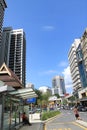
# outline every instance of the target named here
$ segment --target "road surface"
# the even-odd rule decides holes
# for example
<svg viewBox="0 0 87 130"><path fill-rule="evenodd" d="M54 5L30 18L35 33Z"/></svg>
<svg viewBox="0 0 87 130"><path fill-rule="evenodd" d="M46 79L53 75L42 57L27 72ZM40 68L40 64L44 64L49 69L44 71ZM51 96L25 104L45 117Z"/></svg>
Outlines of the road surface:
<svg viewBox="0 0 87 130"><path fill-rule="evenodd" d="M87 130L87 128L77 123L76 122L73 112L68 110L64 110L63 112L62 110L62 114L54 119L49 121L50 122L45 123L44 128L44 130Z"/></svg>

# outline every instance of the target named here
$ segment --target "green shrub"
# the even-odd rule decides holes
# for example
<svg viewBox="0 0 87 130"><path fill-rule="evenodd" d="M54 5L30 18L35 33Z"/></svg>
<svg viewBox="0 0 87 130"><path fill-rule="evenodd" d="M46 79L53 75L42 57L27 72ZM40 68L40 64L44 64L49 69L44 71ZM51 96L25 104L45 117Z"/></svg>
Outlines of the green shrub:
<svg viewBox="0 0 87 130"><path fill-rule="evenodd" d="M41 120L46 120L59 114L61 113L58 111L48 111L50 112L46 112L42 113L41 118Z"/></svg>

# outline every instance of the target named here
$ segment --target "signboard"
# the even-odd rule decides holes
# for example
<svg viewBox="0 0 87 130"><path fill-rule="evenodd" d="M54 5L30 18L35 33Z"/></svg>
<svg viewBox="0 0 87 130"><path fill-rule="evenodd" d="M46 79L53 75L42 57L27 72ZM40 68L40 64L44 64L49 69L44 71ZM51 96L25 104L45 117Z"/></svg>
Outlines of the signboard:
<svg viewBox="0 0 87 130"><path fill-rule="evenodd" d="M35 103L36 102L36 98L29 98L28 100L27 98L27 103Z"/></svg>

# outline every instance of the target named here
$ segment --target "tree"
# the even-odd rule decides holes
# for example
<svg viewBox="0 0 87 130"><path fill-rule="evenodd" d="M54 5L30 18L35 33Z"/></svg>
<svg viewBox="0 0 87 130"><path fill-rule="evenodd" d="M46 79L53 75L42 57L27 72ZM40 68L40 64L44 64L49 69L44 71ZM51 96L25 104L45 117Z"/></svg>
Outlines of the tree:
<svg viewBox="0 0 87 130"><path fill-rule="evenodd" d="M56 97L59 98L60 98L59 94L55 94Z"/></svg>
<svg viewBox="0 0 87 130"><path fill-rule="evenodd" d="M51 95L50 92L43 93L40 91L36 89L35 88L35 93L38 95L36 104L43 106L41 105L47 105L48 103L48 99Z"/></svg>
<svg viewBox="0 0 87 130"><path fill-rule="evenodd" d="M35 89L35 92L37 95L38 96L35 104L41 106L42 94L42 92L37 89Z"/></svg>
<svg viewBox="0 0 87 130"><path fill-rule="evenodd" d="M68 101L67 103L67 99L63 99L63 105L67 105Z"/></svg>
<svg viewBox="0 0 87 130"><path fill-rule="evenodd" d="M42 98L42 92L37 89L35 89L35 93L39 96L36 98L41 100Z"/></svg>

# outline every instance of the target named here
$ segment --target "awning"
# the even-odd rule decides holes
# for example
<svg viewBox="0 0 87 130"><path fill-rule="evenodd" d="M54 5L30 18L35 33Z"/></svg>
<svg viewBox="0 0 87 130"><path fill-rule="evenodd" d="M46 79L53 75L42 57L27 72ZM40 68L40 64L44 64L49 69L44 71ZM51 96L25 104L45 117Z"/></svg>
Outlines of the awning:
<svg viewBox="0 0 87 130"><path fill-rule="evenodd" d="M83 98L81 99L79 100L81 101L87 101L87 98Z"/></svg>
<svg viewBox="0 0 87 130"><path fill-rule="evenodd" d="M36 97L38 97L34 90L31 88L23 88L25 89L14 90L16 91L9 92L9 96L10 95L13 97L21 99L26 99Z"/></svg>

